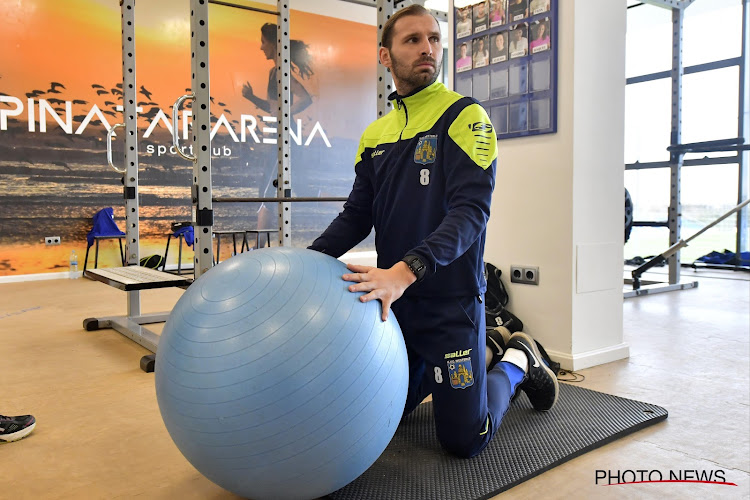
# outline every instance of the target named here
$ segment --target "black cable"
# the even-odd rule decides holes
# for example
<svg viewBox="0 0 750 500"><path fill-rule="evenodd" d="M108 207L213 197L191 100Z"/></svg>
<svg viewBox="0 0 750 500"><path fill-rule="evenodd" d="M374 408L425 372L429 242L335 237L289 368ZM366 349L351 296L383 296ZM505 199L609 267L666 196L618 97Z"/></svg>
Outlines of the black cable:
<svg viewBox="0 0 750 500"><path fill-rule="evenodd" d="M584 381L586 377L583 375L573 371L563 370L565 369L560 369L557 374L557 380L565 382L576 383Z"/></svg>

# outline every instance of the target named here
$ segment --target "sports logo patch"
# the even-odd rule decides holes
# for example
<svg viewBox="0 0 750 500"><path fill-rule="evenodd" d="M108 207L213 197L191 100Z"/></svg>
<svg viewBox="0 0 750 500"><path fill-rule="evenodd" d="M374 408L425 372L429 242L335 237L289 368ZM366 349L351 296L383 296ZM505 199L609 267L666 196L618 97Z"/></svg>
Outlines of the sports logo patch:
<svg viewBox="0 0 750 500"><path fill-rule="evenodd" d="M491 133L493 129L492 125L488 123L480 122L475 122L469 126L472 132L484 132Z"/></svg>
<svg viewBox="0 0 750 500"><path fill-rule="evenodd" d="M450 382L453 389L463 389L472 386L474 382L473 372L471 362L471 358L467 357L465 358L455 359L451 359L447 361Z"/></svg>
<svg viewBox="0 0 750 500"><path fill-rule="evenodd" d="M420 138L415 149L414 158L415 163L424 165L435 162L437 149L437 135L427 135Z"/></svg>

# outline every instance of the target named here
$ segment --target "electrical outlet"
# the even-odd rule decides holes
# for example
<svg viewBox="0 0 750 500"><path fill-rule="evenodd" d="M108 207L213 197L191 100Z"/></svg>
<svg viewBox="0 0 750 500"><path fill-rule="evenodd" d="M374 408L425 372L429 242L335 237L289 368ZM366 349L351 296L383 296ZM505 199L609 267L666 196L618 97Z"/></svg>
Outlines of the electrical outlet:
<svg viewBox="0 0 750 500"><path fill-rule="evenodd" d="M539 285L539 268L535 266L530 267L524 267L523 271L523 275L525 280L525 283L533 285Z"/></svg>
<svg viewBox="0 0 750 500"><path fill-rule="evenodd" d="M510 270L511 280L512 283L523 283L523 268L519 266L511 266Z"/></svg>
<svg viewBox="0 0 750 500"><path fill-rule="evenodd" d="M60 245L61 243L61 237L59 236L47 236L49 237L45 237L45 245L49 246L54 245Z"/></svg>
<svg viewBox="0 0 750 500"><path fill-rule="evenodd" d="M537 285L539 284L539 268L536 266L510 266L511 283L515 283Z"/></svg>

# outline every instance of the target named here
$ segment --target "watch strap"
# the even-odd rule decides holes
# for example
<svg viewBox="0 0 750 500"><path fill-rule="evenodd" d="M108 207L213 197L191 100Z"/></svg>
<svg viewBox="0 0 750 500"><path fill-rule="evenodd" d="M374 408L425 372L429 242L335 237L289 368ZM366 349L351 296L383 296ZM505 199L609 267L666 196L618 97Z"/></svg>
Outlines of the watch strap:
<svg viewBox="0 0 750 500"><path fill-rule="evenodd" d="M417 281L421 281L424 277L427 269L426 266L418 256L414 255L408 255L401 260L405 262L411 271L417 279Z"/></svg>

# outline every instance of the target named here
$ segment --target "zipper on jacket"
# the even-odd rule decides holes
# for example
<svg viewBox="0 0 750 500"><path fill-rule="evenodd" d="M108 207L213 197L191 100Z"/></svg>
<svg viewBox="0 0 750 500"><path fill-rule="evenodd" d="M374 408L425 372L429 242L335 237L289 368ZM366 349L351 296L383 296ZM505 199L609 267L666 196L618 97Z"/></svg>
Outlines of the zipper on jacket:
<svg viewBox="0 0 750 500"><path fill-rule="evenodd" d="M401 148L402 135L408 123L408 110L405 103L401 98L397 96L396 99L397 104L397 108L399 111L403 105L405 116L405 124L401 131L400 131L397 151L400 152Z"/></svg>

